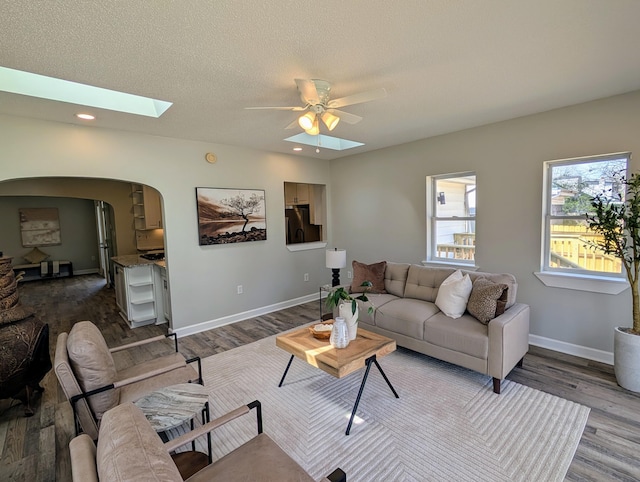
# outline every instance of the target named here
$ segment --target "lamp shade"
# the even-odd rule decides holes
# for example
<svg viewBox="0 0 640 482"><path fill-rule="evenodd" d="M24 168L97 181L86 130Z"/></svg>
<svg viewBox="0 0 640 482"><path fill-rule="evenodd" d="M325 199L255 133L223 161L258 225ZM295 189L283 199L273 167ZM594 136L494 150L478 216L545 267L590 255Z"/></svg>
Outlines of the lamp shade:
<svg viewBox="0 0 640 482"><path fill-rule="evenodd" d="M319 125L318 118L316 117L313 122L312 128L306 129L305 128L305 132L309 135L310 135L314 136L319 134Z"/></svg>
<svg viewBox="0 0 640 482"><path fill-rule="evenodd" d="M326 251L326 267L328 268L337 269L346 267L346 249L335 249Z"/></svg>
<svg viewBox="0 0 640 482"><path fill-rule="evenodd" d="M321 117L323 121L329 130L330 131L332 131L337 125L340 120L340 118L334 115L327 111L323 113Z"/></svg>
<svg viewBox="0 0 640 482"><path fill-rule="evenodd" d="M300 126L301 127L305 130L311 129L313 126L316 116L316 114L311 112L307 112L307 113L299 117L298 122Z"/></svg>

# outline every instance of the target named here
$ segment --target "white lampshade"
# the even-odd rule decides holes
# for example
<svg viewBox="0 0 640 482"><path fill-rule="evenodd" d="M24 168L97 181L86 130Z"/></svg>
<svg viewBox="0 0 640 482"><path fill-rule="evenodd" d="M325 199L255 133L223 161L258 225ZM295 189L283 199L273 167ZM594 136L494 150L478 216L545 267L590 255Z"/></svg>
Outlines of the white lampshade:
<svg viewBox="0 0 640 482"><path fill-rule="evenodd" d="M305 130L305 132L309 135L315 136L319 134L319 125L318 118L316 117L311 128Z"/></svg>
<svg viewBox="0 0 640 482"><path fill-rule="evenodd" d="M307 112L307 113L299 117L298 122L300 126L301 127L305 130L311 129L313 126L314 122L316 118L316 114L312 112Z"/></svg>
<svg viewBox="0 0 640 482"><path fill-rule="evenodd" d="M329 130L330 131L332 131L337 125L340 120L340 118L334 115L327 111L323 113L321 117L323 121Z"/></svg>
<svg viewBox="0 0 640 482"><path fill-rule="evenodd" d="M326 268L337 269L346 267L346 249L334 249L332 250L326 250Z"/></svg>

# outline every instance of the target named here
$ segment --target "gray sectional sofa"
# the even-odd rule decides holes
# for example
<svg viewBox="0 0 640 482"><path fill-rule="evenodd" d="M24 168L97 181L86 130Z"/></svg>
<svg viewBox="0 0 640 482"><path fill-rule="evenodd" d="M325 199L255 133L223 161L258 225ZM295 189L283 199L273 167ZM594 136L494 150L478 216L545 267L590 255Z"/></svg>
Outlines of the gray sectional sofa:
<svg viewBox="0 0 640 482"><path fill-rule="evenodd" d="M513 275L466 271L475 289L481 284L497 284L503 286L503 300L488 300L489 304L497 308L497 316L492 315L481 321L466 311L459 317L454 319L444 314L435 303L441 283L457 270L449 268L435 268L418 265L388 262L384 268L384 293L368 293L368 303L359 302L359 327L395 339L398 345L493 377L493 391L499 394L501 381L517 365L521 365L524 356L528 350L529 324L529 305L516 302L517 282ZM368 314L369 302L376 306L372 314ZM354 288L356 277L357 262L354 262ZM472 292L471 297L478 301L478 297Z"/></svg>

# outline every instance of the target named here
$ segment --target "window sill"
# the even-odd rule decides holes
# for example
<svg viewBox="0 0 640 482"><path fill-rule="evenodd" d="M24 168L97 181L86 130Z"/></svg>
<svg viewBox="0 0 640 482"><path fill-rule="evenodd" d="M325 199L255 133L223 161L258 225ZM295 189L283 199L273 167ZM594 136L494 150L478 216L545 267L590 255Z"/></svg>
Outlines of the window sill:
<svg viewBox="0 0 640 482"><path fill-rule="evenodd" d="M616 278L610 278L582 275L571 275L562 273L540 272L534 272L534 274L545 286L606 294L617 295L630 287L626 279Z"/></svg>
<svg viewBox="0 0 640 482"><path fill-rule="evenodd" d="M291 244L285 246L290 252L294 252L308 250L319 249L327 247L327 242L311 242L307 243Z"/></svg>
<svg viewBox="0 0 640 482"><path fill-rule="evenodd" d="M422 266L441 267L447 267L457 269L463 269L469 271L476 271L480 268L472 264L460 263L449 262L445 261L440 261L425 260L421 261Z"/></svg>

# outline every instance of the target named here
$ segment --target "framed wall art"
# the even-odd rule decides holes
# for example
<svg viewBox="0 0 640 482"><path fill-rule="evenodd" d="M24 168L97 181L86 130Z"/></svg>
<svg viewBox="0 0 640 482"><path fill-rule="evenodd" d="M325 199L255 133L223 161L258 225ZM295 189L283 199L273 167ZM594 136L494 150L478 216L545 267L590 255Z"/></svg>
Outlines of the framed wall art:
<svg viewBox="0 0 640 482"><path fill-rule="evenodd" d="M61 244L61 238L58 208L20 208L19 211L21 238L23 247L29 247L59 245Z"/></svg>
<svg viewBox="0 0 640 482"><path fill-rule="evenodd" d="M258 190L219 188L208 188L196 187L199 245L229 244L234 243L267 240L265 197L265 190Z"/></svg>

